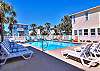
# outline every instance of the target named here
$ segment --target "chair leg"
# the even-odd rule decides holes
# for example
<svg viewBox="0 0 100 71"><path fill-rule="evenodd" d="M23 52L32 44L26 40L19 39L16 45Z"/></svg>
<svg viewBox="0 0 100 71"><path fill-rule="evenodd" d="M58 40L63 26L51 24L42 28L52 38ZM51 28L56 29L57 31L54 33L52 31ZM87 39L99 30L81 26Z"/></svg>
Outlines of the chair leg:
<svg viewBox="0 0 100 71"><path fill-rule="evenodd" d="M29 57L27 57L24 55L21 56L25 59L28 59L32 57L32 53L30 53Z"/></svg>
<svg viewBox="0 0 100 71"><path fill-rule="evenodd" d="M67 53L66 58L66 59L70 57L67 56L69 56Z"/></svg>
<svg viewBox="0 0 100 71"><path fill-rule="evenodd" d="M89 67L93 65L93 63L96 63L97 66L98 62L100 64L98 59L97 59L93 61L92 60L89 64Z"/></svg>
<svg viewBox="0 0 100 71"><path fill-rule="evenodd" d="M89 67L93 64L92 60L87 67Z"/></svg>
<svg viewBox="0 0 100 71"><path fill-rule="evenodd" d="M8 58L4 59L4 61L0 63L0 65L4 65L6 63L7 59Z"/></svg>
<svg viewBox="0 0 100 71"><path fill-rule="evenodd" d="M84 58L80 58L82 65L89 67L92 65L90 63L89 65L85 64L85 63L83 59Z"/></svg>
<svg viewBox="0 0 100 71"><path fill-rule="evenodd" d="M80 58L82 65L85 65L84 60L81 58Z"/></svg>
<svg viewBox="0 0 100 71"><path fill-rule="evenodd" d="M1 51L0 50L1 56L1 61L0 65L4 65L6 63L7 59L7 57L3 58L4 56L5 54ZM3 59L3 62L2 60Z"/></svg>
<svg viewBox="0 0 100 71"><path fill-rule="evenodd" d="M89 67L91 67L93 63L98 63L97 59L96 61L90 61L88 65L83 62L85 61L81 58L82 65Z"/></svg>

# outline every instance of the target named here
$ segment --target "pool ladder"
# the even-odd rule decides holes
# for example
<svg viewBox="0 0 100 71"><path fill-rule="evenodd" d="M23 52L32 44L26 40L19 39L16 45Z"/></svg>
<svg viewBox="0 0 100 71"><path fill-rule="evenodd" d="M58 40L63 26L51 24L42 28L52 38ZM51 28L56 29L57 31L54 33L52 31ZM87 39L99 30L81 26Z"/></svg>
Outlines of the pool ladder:
<svg viewBox="0 0 100 71"><path fill-rule="evenodd" d="M48 46L48 42L44 39L40 40L42 41L42 51L46 51L46 50ZM45 42L46 45L44 45L44 40ZM45 47L44 48L44 46L45 46Z"/></svg>

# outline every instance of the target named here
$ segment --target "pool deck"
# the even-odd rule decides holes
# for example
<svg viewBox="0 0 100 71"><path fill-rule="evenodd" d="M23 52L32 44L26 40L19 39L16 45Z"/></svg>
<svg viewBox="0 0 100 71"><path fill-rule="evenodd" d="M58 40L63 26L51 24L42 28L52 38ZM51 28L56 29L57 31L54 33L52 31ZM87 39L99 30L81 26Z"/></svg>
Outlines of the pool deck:
<svg viewBox="0 0 100 71"><path fill-rule="evenodd" d="M65 62L50 55L48 55L48 54L36 49L33 47L29 47L29 49L30 49L36 53L31 57L33 58L26 60L25 60L22 58L21 57L17 58L9 59L6 64L0 67L0 71L83 71L83 70L70 64Z"/></svg>
<svg viewBox="0 0 100 71"><path fill-rule="evenodd" d="M74 66L80 69L85 70L85 71L100 71L100 65L98 65L97 67L91 67L91 68L88 68L88 67L84 66L80 63L70 59L67 59L65 57L61 55L61 51L63 51L63 50L74 50L74 49L79 49L80 47L79 46L75 46L75 47L61 48L62 49L50 50L50 51L41 52L41 49L36 47L33 47L35 51L36 50L36 53L38 53L39 55L36 54L35 56L38 56L40 60L40 58L44 58L48 60L48 58L46 58L46 57L50 57L50 58L56 58L55 60L52 60L55 63L55 61L56 59L62 61L62 64L64 62L65 64L70 64L70 65ZM27 46L32 46L28 44L22 44L27 47ZM71 71L71 70L63 70L63 69L61 71ZM55 70L55 71L60 71L60 70ZM78 71L78 70L74 70L74 71ZM45 57L44 54L47 56ZM38 71L38 70L35 70L35 71ZM40 52L41 54L39 54ZM42 55L41 57L40 55ZM58 62L57 65L58 65ZM50 70L53 71L53 70ZM37 52L37 51L39 51ZM40 56L40 57L39 57ZM44 56L44 57L43 56ZM34 58L34 57L33 57ZM50 60L51 61L51 60ZM55 64L56 65L56 64ZM61 66L62 67L62 66ZM67 66L66 66L67 67ZM45 71L45 70L44 70ZM47 70L46 71L47 71ZM73 71L73 70L72 70Z"/></svg>
<svg viewBox="0 0 100 71"><path fill-rule="evenodd" d="M66 59L63 55L62 57L61 51L66 50L73 50L81 48L77 46L74 47L71 47L58 49L45 52L49 54L50 54L50 55L55 57L65 62L77 67L86 71L100 71L100 65L99 65L96 67L92 67L88 68L88 67L82 65L81 63L71 59Z"/></svg>

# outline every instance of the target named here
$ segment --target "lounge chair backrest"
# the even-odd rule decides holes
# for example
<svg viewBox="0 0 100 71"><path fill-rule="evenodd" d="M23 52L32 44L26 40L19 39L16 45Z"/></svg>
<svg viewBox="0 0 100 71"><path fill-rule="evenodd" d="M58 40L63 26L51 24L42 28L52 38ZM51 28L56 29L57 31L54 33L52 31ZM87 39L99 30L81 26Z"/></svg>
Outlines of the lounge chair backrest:
<svg viewBox="0 0 100 71"><path fill-rule="evenodd" d="M93 45L91 44L85 44L87 45L81 48L82 52L87 51L89 51L91 46Z"/></svg>
<svg viewBox="0 0 100 71"><path fill-rule="evenodd" d="M89 54L90 52L90 46L91 48L92 44L88 44L87 46L86 44L86 48L85 46L83 50L82 48L81 55L79 56L84 57L82 56L87 57L91 54Z"/></svg>
<svg viewBox="0 0 100 71"><path fill-rule="evenodd" d="M96 51L97 51L98 47L99 49L100 43L93 43L93 44L90 49L91 52Z"/></svg>
<svg viewBox="0 0 100 71"><path fill-rule="evenodd" d="M4 43L6 42L3 42L0 44L3 50L4 49L8 54L10 50L8 45L6 44Z"/></svg>
<svg viewBox="0 0 100 71"><path fill-rule="evenodd" d="M6 40L2 42L1 44L3 47L4 45L6 49L9 49L10 47L10 41Z"/></svg>
<svg viewBox="0 0 100 71"><path fill-rule="evenodd" d="M97 52L98 50L100 53L100 43L97 48Z"/></svg>
<svg viewBox="0 0 100 71"><path fill-rule="evenodd" d="M4 40L1 44L1 46L9 52L12 52L13 50L13 48L11 48L12 46L9 40Z"/></svg>

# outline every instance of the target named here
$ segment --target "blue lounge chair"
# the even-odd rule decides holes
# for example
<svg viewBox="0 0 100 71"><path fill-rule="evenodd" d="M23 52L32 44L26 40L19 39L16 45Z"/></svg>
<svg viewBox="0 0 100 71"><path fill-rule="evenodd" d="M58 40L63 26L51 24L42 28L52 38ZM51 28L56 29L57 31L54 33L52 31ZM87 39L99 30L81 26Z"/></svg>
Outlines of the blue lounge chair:
<svg viewBox="0 0 100 71"><path fill-rule="evenodd" d="M1 64L5 64L6 60L9 58L17 57L21 56L25 59L27 59L31 58L31 57L33 53L33 51L29 50L29 49L24 47L24 46L17 44L13 42L11 42L7 40L3 41L0 45L1 47L0 54L2 55L0 59L4 61L0 64L3 65Z"/></svg>

